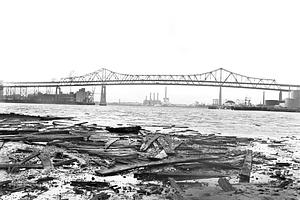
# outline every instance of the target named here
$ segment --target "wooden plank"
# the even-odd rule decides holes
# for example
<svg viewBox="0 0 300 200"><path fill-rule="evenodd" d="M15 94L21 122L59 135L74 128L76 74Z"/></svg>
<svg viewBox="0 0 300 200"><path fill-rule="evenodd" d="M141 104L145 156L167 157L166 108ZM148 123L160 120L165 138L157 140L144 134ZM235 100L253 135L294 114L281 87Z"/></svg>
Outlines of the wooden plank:
<svg viewBox="0 0 300 200"><path fill-rule="evenodd" d="M0 181L0 187L7 185L13 181L11 180L6 180L4 181Z"/></svg>
<svg viewBox="0 0 300 200"><path fill-rule="evenodd" d="M161 135L157 134L155 135L149 139L144 143L142 145L140 149L140 151L146 151L154 141L158 139Z"/></svg>
<svg viewBox="0 0 300 200"><path fill-rule="evenodd" d="M235 188L231 185L227 179L223 178L219 178L218 182L219 186L223 189L223 191L227 192L231 191L235 191Z"/></svg>
<svg viewBox="0 0 300 200"><path fill-rule="evenodd" d="M178 199L183 200L184 200L184 193L182 189L177 185L176 181L172 178L168 178L169 181L171 186L173 187L178 194Z"/></svg>
<svg viewBox="0 0 300 200"><path fill-rule="evenodd" d="M239 182L248 182L250 181L250 177L252 168L252 150L247 150L246 156L245 157L244 162L239 175L240 175L240 179Z"/></svg>
<svg viewBox="0 0 300 200"><path fill-rule="evenodd" d="M223 173L210 171L200 172L181 172L175 171L173 172L148 172L134 173L134 177L136 177L136 178L148 181L165 180L169 178L173 178L175 180L179 180L177 181L184 180L203 179L212 178L216 178L225 177L229 175L230 174L225 174Z"/></svg>
<svg viewBox="0 0 300 200"><path fill-rule="evenodd" d="M33 158L34 158L40 154L40 152L33 152L32 154L24 158L19 164L22 165L26 162L32 159ZM10 172L12 173L18 169L17 167L12 167L14 168L11 168Z"/></svg>
<svg viewBox="0 0 300 200"><path fill-rule="evenodd" d="M72 186L85 187L102 187L100 188L109 187L110 185L110 183L106 182L96 181L71 181L70 185Z"/></svg>
<svg viewBox="0 0 300 200"><path fill-rule="evenodd" d="M112 144L119 140L121 138L115 138L111 140L110 140L105 144L104 148L105 150L109 148Z"/></svg>
<svg viewBox="0 0 300 200"><path fill-rule="evenodd" d="M97 170L96 173L98 175L104 176L117 174L123 172L138 168L145 167L150 167L164 165L168 165L178 163L192 162L196 162L196 161L200 162L203 160L217 159L219 157L212 156L206 157L208 156L195 156L197 157L179 158L171 159L159 161L147 162L134 164L130 165L118 166L114 168L110 169L102 170Z"/></svg>
<svg viewBox="0 0 300 200"><path fill-rule="evenodd" d="M72 164L72 163L77 161L78 160L74 158L72 159L65 160L58 162L57 162L53 164L55 167L59 166Z"/></svg>
<svg viewBox="0 0 300 200"><path fill-rule="evenodd" d="M10 169L14 167L20 168L24 168L28 169L32 168L33 169L42 169L43 167L43 165L35 164L21 164L23 165L18 164L14 164L0 163L0 169Z"/></svg>
<svg viewBox="0 0 300 200"><path fill-rule="evenodd" d="M76 159L82 168L83 167L87 165L87 164L85 160L81 158L70 153L64 152L66 153L62 153L72 159Z"/></svg>
<svg viewBox="0 0 300 200"><path fill-rule="evenodd" d="M157 138L158 143L160 144L168 155L172 155L176 153L175 152L174 149L172 149L169 142L167 141L166 141L165 137L161 137Z"/></svg>
<svg viewBox="0 0 300 200"><path fill-rule="evenodd" d="M49 156L44 153L42 153L38 155L38 157L41 161L44 168L45 169L49 169L53 168L52 162L51 161L49 157Z"/></svg>
<svg viewBox="0 0 300 200"><path fill-rule="evenodd" d="M1 140L0 141L0 149L3 147L5 142Z"/></svg>

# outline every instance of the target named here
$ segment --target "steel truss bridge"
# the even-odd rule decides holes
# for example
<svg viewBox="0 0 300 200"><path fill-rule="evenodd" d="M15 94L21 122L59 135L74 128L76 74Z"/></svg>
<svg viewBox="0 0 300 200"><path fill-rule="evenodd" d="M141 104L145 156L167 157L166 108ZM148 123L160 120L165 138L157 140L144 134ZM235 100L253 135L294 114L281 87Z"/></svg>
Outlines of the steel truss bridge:
<svg viewBox="0 0 300 200"><path fill-rule="evenodd" d="M57 88L67 86L102 86L101 93L101 101L106 99L106 85L170 85L193 86L205 86L218 87L220 88L219 97L219 105L222 101L222 87L252 89L267 90L280 91L280 92L293 90L300 87L300 85L283 84L277 83L275 79L256 78L243 75L221 68L208 72L200 74L180 75L136 75L119 73L103 68L99 70L80 76L74 76L60 79L59 81L31 82L6 82L2 83L2 88L9 90L13 88L35 88L44 87L49 88L53 87Z"/></svg>

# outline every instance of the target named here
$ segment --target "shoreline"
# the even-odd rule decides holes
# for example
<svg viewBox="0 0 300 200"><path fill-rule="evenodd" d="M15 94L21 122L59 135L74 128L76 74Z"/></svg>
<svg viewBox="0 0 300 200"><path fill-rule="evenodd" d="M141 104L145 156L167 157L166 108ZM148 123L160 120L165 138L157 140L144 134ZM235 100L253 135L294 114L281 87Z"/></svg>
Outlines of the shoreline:
<svg viewBox="0 0 300 200"><path fill-rule="evenodd" d="M44 120L40 121L40 116L13 115L0 115L0 153L2 170L0 170L0 183L1 191L8 192L1 198L8 199L16 199L29 195L41 198L51 194L53 200L60 195L65 198L74 198L89 199L98 195L110 198L143 199L160 198L158 199L178 198L191 199L195 198L208 199L262 199L257 197L269 197L273 199L281 199L283 196L293 198L299 197L298 189L300 154L298 158L293 156L297 147L293 146L297 138L287 137L280 140L268 140L209 134L202 134L187 127L173 126L134 127L126 128L121 126L108 128L87 122L74 121L77 119L43 117ZM250 174L246 175L249 182L241 182L240 177L246 161L245 156L249 154L251 150ZM22 161L37 152L41 153L20 165ZM42 169L26 168L25 163ZM15 163L15 168L4 168ZM45 160L39 158L40 154L44 155ZM225 191L230 187L231 191ZM56 190L60 187L60 192Z"/></svg>

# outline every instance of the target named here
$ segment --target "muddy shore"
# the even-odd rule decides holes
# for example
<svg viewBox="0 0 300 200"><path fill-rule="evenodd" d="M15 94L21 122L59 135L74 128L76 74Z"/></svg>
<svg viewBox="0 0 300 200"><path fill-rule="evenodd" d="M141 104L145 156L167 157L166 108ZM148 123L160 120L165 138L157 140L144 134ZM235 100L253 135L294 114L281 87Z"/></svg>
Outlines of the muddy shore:
<svg viewBox="0 0 300 200"><path fill-rule="evenodd" d="M241 138L233 136L223 136L219 134L207 134L196 131L184 126L172 125L161 125L145 126L121 124L117 127L108 127L102 124L91 124L87 122L83 122L71 117L33 116L12 113L0 115L0 199L300 199L300 151L299 139L295 137L285 137L278 140L254 138Z"/></svg>

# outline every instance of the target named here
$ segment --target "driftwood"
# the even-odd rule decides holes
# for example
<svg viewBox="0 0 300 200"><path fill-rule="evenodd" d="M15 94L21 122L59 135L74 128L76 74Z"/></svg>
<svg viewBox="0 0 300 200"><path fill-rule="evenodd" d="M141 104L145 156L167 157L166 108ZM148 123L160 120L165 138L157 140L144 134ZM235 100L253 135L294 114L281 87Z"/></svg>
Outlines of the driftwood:
<svg viewBox="0 0 300 200"><path fill-rule="evenodd" d="M139 126L133 126L131 127L115 127L117 128L111 127L106 127L106 130L112 133L126 134L130 133L137 134L141 129L141 127Z"/></svg>
<svg viewBox="0 0 300 200"><path fill-rule="evenodd" d="M68 165L73 163L77 161L77 159L75 158L71 159L70 159L57 162L53 164L53 165L57 167L57 166Z"/></svg>
<svg viewBox="0 0 300 200"><path fill-rule="evenodd" d="M18 168L35 169L42 169L43 167L43 165L37 164L21 164L15 163L17 164L0 163L0 169L7 169Z"/></svg>
<svg viewBox="0 0 300 200"><path fill-rule="evenodd" d="M54 180L56 178L52 177L46 176L48 177L43 177L38 179L36 182L40 184L41 183L42 183Z"/></svg>
<svg viewBox="0 0 300 200"><path fill-rule="evenodd" d="M239 182L248 182L250 181L250 177L252 166L252 150L247 150L246 157L245 155L244 163L242 167L239 176L240 174L240 178Z"/></svg>
<svg viewBox="0 0 300 200"><path fill-rule="evenodd" d="M177 199L184 200L184 194L183 190L179 187L173 178L169 178L168 181L169 179L170 184L175 190L178 194Z"/></svg>
<svg viewBox="0 0 300 200"><path fill-rule="evenodd" d="M0 181L0 187L7 185L13 181L11 180L6 180L4 181Z"/></svg>
<svg viewBox="0 0 300 200"><path fill-rule="evenodd" d="M70 134L69 130L64 130L56 129L54 130L40 131L33 134L38 135L66 135Z"/></svg>
<svg viewBox="0 0 300 200"><path fill-rule="evenodd" d="M83 167L87 165L86 161L83 159L72 154L68 153L64 152L66 153L62 153L72 159L76 159L80 165L81 166Z"/></svg>
<svg viewBox="0 0 300 200"><path fill-rule="evenodd" d="M0 140L0 149L3 147L4 143L5 142Z"/></svg>
<svg viewBox="0 0 300 200"><path fill-rule="evenodd" d="M115 138L111 140L110 140L105 144L104 149L108 149L111 145L120 139L121 138Z"/></svg>
<svg viewBox="0 0 300 200"><path fill-rule="evenodd" d="M111 185L107 182L91 181L71 181L70 185L72 186L85 187L89 186L92 187L90 186L95 187L101 187L101 188L105 187L109 187Z"/></svg>
<svg viewBox="0 0 300 200"><path fill-rule="evenodd" d="M229 183L227 179L223 178L220 178L218 181L219 186L223 189L223 191L227 192L231 191L235 191L235 188Z"/></svg>
<svg viewBox="0 0 300 200"><path fill-rule="evenodd" d="M52 163L48 155L44 153L42 153L38 155L38 157L42 163L42 164L45 169L49 169L53 168L53 167Z"/></svg>
<svg viewBox="0 0 300 200"><path fill-rule="evenodd" d="M152 143L160 137L161 136L157 134L151 137L151 138L146 141L146 143L142 144L142 147L141 145L140 151L145 151L149 148Z"/></svg>
<svg viewBox="0 0 300 200"><path fill-rule="evenodd" d="M49 134L43 135L29 134L27 135L8 136L0 136L0 140L1 139L5 141L21 141L40 142L49 142L55 140L68 140L66 141L73 140L84 140L87 136L74 135L66 134Z"/></svg>
<svg viewBox="0 0 300 200"><path fill-rule="evenodd" d="M175 171L173 172L148 172L134 173L134 177L136 177L136 178L149 181L154 180L165 180L169 178L173 178L175 180L184 180L201 179L214 178L225 177L229 175L227 174L215 172L211 173L205 172L179 172Z"/></svg>
<svg viewBox="0 0 300 200"><path fill-rule="evenodd" d="M32 154L22 160L19 164L21 165L30 160L33 158L35 158L35 157L40 155L40 152L33 152ZM14 168L11 168L10 172L12 173L17 170L17 167L12 167Z"/></svg>
<svg viewBox="0 0 300 200"><path fill-rule="evenodd" d="M161 161L147 162L130 165L120 166L115 167L115 168L104 170L97 170L96 173L98 175L106 176L108 175L112 175L127 171L138 168L145 167L150 167L164 165L168 165L177 163L192 162L198 161L200 162L204 160L216 159L219 157L212 157L199 156L195 157L182 158L163 160Z"/></svg>

